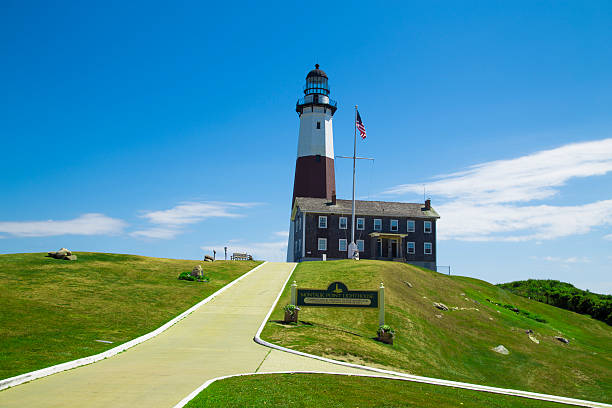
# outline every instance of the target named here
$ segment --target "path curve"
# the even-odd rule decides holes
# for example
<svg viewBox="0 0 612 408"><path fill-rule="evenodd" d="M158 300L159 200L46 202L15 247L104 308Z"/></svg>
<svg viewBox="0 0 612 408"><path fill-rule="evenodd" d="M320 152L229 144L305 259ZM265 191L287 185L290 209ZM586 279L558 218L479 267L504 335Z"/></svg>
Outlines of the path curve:
<svg viewBox="0 0 612 408"><path fill-rule="evenodd" d="M242 279L159 335L113 357L88 365L55 374L0 391L0 406L4 408L96 407L152 407L169 408L176 404L207 380L227 375L262 371L281 371L289 368L305 371L338 371L355 373L363 371L264 348L253 342L252 338L294 269L296 264L280 263L268 263Z"/></svg>

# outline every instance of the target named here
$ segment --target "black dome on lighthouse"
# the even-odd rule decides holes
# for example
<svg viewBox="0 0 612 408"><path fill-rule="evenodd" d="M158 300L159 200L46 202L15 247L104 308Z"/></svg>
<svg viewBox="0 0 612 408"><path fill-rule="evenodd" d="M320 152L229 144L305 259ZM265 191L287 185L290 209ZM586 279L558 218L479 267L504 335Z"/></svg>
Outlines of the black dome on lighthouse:
<svg viewBox="0 0 612 408"><path fill-rule="evenodd" d="M315 69L310 71L307 75L306 79L314 77L321 77L328 78L327 74L323 71L324 70L319 69L319 64L315 64Z"/></svg>

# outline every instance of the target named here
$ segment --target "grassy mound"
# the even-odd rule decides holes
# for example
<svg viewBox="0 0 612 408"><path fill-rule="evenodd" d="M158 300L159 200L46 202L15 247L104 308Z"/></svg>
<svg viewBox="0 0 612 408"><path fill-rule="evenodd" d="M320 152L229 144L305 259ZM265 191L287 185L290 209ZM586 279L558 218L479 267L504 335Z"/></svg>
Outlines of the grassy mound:
<svg viewBox="0 0 612 408"><path fill-rule="evenodd" d="M260 262L223 262L205 263L203 267L212 280L208 283L180 281L176 278L182 271L190 271L198 261L165 259L126 255L78 252L78 261L67 261L50 258L41 253L0 255L0 378L7 378L26 372L101 352L152 331L231 281L256 266ZM109 341L114 343L103 343L95 340Z"/></svg>
<svg viewBox="0 0 612 408"><path fill-rule="evenodd" d="M487 407L510 408L568 407L566 405L487 393L411 382L376 378L343 376L320 374L267 374L230 378L215 382L187 404L186 408L227 407L315 407L319 408L354 407L366 408L395 407L426 407L449 408L454 407L476 408Z"/></svg>
<svg viewBox="0 0 612 408"><path fill-rule="evenodd" d="M298 265L290 281L296 280L301 288L326 288L332 281L342 281L352 290L376 290L381 281L385 283L386 321L397 331L393 347L374 341L378 324L377 309L321 308L301 308L298 326L286 326L279 323L283 316L282 308L289 302L289 285L285 290L262 335L264 339L297 350L359 364L366 364L420 375L608 402L612 402L612 327L591 318L517 296L486 282L465 277L449 276L401 263L363 260L358 262L345 260L326 262L308 262ZM511 352L507 355L498 354L490 349L502 344ZM433 306L433 302L441 302L450 307L450 311L441 311ZM570 344L560 343L554 336L569 338ZM531 340L526 330L533 330Z"/></svg>
<svg viewBox="0 0 612 408"><path fill-rule="evenodd" d="M594 318L605 322L609 325L612 325L612 295L602 295L579 289L568 283L555 280L540 280L530 279L496 285L515 294L554 306L582 314L588 314Z"/></svg>

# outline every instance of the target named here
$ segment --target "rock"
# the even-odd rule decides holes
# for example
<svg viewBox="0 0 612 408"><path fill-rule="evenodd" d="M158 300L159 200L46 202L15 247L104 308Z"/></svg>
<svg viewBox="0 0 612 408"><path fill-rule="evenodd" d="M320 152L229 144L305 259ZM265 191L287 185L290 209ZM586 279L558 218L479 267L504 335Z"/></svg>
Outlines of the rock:
<svg viewBox="0 0 612 408"><path fill-rule="evenodd" d="M205 256L204 260L209 262L213 262L214 260L214 258L208 255L205 255Z"/></svg>
<svg viewBox="0 0 612 408"><path fill-rule="evenodd" d="M509 351L503 345L499 345L496 347L492 348L492 350L500 354L507 355L509 354Z"/></svg>
<svg viewBox="0 0 612 408"><path fill-rule="evenodd" d="M531 341L537 344L538 344L541 342L531 334L528 335L528 336Z"/></svg>
<svg viewBox="0 0 612 408"><path fill-rule="evenodd" d="M570 341L566 338L558 336L555 336L555 339L565 344L569 344Z"/></svg>
<svg viewBox="0 0 612 408"><path fill-rule="evenodd" d="M445 304L436 302L432 304L434 305L433 306L439 309L444 311L448 311L449 309Z"/></svg>
<svg viewBox="0 0 612 408"><path fill-rule="evenodd" d="M77 256L75 255L67 255L69 256L64 256L63 259L66 260L75 261L77 260Z"/></svg>
<svg viewBox="0 0 612 408"><path fill-rule="evenodd" d="M50 251L49 253L48 251L48 256L51 257L55 257L55 256L57 252L55 251Z"/></svg>
<svg viewBox="0 0 612 408"><path fill-rule="evenodd" d="M192 270L190 274L191 276L200 278L203 277L203 270L201 265L196 265Z"/></svg>
<svg viewBox="0 0 612 408"><path fill-rule="evenodd" d="M524 332L527 334L533 334L534 332L530 329L529 329Z"/></svg>
<svg viewBox="0 0 612 408"><path fill-rule="evenodd" d="M413 286L410 282L406 281L403 282L409 287L412 288Z"/></svg>
<svg viewBox="0 0 612 408"><path fill-rule="evenodd" d="M435 316L438 318L442 318L442 315L436 314Z"/></svg>
<svg viewBox="0 0 612 408"><path fill-rule="evenodd" d="M62 248L56 252L55 257L59 259L61 259L65 256L69 256L73 253L69 250L65 248Z"/></svg>

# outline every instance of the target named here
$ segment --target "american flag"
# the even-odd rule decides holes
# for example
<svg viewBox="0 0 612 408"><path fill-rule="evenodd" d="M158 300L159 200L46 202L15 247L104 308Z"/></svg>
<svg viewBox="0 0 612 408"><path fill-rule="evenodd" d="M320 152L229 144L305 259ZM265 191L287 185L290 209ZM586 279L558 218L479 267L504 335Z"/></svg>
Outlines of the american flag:
<svg viewBox="0 0 612 408"><path fill-rule="evenodd" d="M359 112L357 110L356 123L356 128L359 130L361 138L364 139L366 138L366 132L365 127L361 119Z"/></svg>

